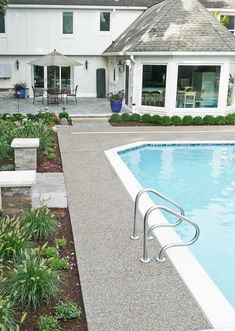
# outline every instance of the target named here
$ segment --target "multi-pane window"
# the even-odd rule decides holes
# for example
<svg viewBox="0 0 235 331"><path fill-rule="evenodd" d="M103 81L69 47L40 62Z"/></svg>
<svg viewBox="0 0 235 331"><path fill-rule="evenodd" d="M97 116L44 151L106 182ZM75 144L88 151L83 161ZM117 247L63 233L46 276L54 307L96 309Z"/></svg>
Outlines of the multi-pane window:
<svg viewBox="0 0 235 331"><path fill-rule="evenodd" d="M71 12L63 12L63 34L73 34L73 13Z"/></svg>
<svg viewBox="0 0 235 331"><path fill-rule="evenodd" d="M5 33L5 16L1 15L0 16L0 33Z"/></svg>
<svg viewBox="0 0 235 331"><path fill-rule="evenodd" d="M100 15L100 31L110 31L110 12L101 12Z"/></svg>
<svg viewBox="0 0 235 331"><path fill-rule="evenodd" d="M221 15L220 18L221 23L232 33L234 34L235 30L235 16L227 15L225 16Z"/></svg>

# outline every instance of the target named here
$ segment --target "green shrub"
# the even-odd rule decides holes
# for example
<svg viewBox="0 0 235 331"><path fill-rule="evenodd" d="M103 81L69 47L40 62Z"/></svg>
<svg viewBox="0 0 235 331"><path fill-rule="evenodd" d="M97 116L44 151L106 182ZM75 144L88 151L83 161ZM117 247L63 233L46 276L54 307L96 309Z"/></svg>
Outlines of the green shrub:
<svg viewBox="0 0 235 331"><path fill-rule="evenodd" d="M235 114L229 114L225 116L225 123L227 124L231 124L229 125L235 124Z"/></svg>
<svg viewBox="0 0 235 331"><path fill-rule="evenodd" d="M69 269L69 261L68 263L67 259L59 257L60 256L55 256L57 257L52 257L48 259L48 264L50 267L51 268L55 270L65 270Z"/></svg>
<svg viewBox="0 0 235 331"><path fill-rule="evenodd" d="M11 117L13 121L17 121L21 122L24 118L25 117L21 114L15 113L14 115L13 113Z"/></svg>
<svg viewBox="0 0 235 331"><path fill-rule="evenodd" d="M183 117L183 125L192 125L193 124L193 120L192 116L188 115L187 115Z"/></svg>
<svg viewBox="0 0 235 331"><path fill-rule="evenodd" d="M13 262L22 257L23 257L26 252L32 247L32 243L28 241L26 232L22 228L20 224L18 219L11 219L9 217L1 219L0 224L0 257L5 263L9 262Z"/></svg>
<svg viewBox="0 0 235 331"><path fill-rule="evenodd" d="M159 115L153 115L151 118L151 122L158 125L161 123L161 116Z"/></svg>
<svg viewBox="0 0 235 331"><path fill-rule="evenodd" d="M48 160L55 160L56 158L56 154L54 153L49 153L47 156Z"/></svg>
<svg viewBox="0 0 235 331"><path fill-rule="evenodd" d="M26 232L30 238L37 240L41 240L49 238L57 233L57 222L55 217L46 206L39 208L35 208L29 209L23 212L20 217L20 221Z"/></svg>
<svg viewBox="0 0 235 331"><path fill-rule="evenodd" d="M9 121L0 121L0 160L8 159L13 158L13 150L11 147L11 143L14 138L17 137L17 129L15 126L15 124Z"/></svg>
<svg viewBox="0 0 235 331"><path fill-rule="evenodd" d="M62 238L61 238L54 240L54 245L60 248L65 247L67 245L67 241L64 237Z"/></svg>
<svg viewBox="0 0 235 331"><path fill-rule="evenodd" d="M145 114L143 115L142 116L142 122L148 123L152 122L152 116L149 114Z"/></svg>
<svg viewBox="0 0 235 331"><path fill-rule="evenodd" d="M130 119L131 121L140 122L141 120L141 115L136 113L132 113L134 114L131 114L131 118Z"/></svg>
<svg viewBox="0 0 235 331"><path fill-rule="evenodd" d="M198 116L197 116L193 118L193 125L203 125L203 121L202 117Z"/></svg>
<svg viewBox="0 0 235 331"><path fill-rule="evenodd" d="M214 117L210 115L206 115L203 119L203 124L206 125L213 125L214 123L215 118Z"/></svg>
<svg viewBox="0 0 235 331"><path fill-rule="evenodd" d="M180 116L175 116L177 115L171 117L171 119L172 125L177 126L182 125L182 120Z"/></svg>
<svg viewBox="0 0 235 331"><path fill-rule="evenodd" d="M172 125L171 118L168 116L162 116L160 122L161 125L164 126L168 126Z"/></svg>
<svg viewBox="0 0 235 331"><path fill-rule="evenodd" d="M112 116L110 118L110 122L120 122L121 120L121 116L118 114L112 114Z"/></svg>
<svg viewBox="0 0 235 331"><path fill-rule="evenodd" d="M42 249L42 255L46 257L57 257L58 253L58 252L56 248L57 247L46 247Z"/></svg>
<svg viewBox="0 0 235 331"><path fill-rule="evenodd" d="M26 116L27 119L33 121L35 121L37 119L36 115L35 115L31 113L27 113Z"/></svg>
<svg viewBox="0 0 235 331"><path fill-rule="evenodd" d="M14 304L11 300L10 297L6 297L0 296L0 330L3 331L13 331L17 330L18 324L17 326L17 321L16 314L14 308Z"/></svg>
<svg viewBox="0 0 235 331"><path fill-rule="evenodd" d="M225 123L225 117L223 116L216 116L214 119L214 124L217 125L224 125Z"/></svg>
<svg viewBox="0 0 235 331"><path fill-rule="evenodd" d="M61 302L55 306L55 315L57 319L62 320L66 320L64 321L70 320L76 318L80 318L82 312L80 308L77 305L70 301L63 301L65 302Z"/></svg>
<svg viewBox="0 0 235 331"><path fill-rule="evenodd" d="M58 271L52 269L48 267L46 259L41 258L36 250L31 253L31 255L27 254L21 263L15 265L14 269L10 272L9 276L10 276L5 285L6 293L13 296L16 303L20 304L24 306L28 306L32 305L34 308L45 301L48 302L52 298L58 295L59 291L60 280L59 276Z"/></svg>
<svg viewBox="0 0 235 331"><path fill-rule="evenodd" d="M60 112L58 115L60 119L64 118L68 120L69 118L69 114L66 112Z"/></svg>
<svg viewBox="0 0 235 331"><path fill-rule="evenodd" d="M59 322L55 317L48 315L43 315L45 316L40 316L39 323L39 331L60 331L61 329L59 323Z"/></svg>
<svg viewBox="0 0 235 331"><path fill-rule="evenodd" d="M130 121L131 119L131 115L128 113L123 113L121 116L121 120L124 121Z"/></svg>
<svg viewBox="0 0 235 331"><path fill-rule="evenodd" d="M2 116L2 117L4 120L9 119L11 119L11 114L9 113L4 113Z"/></svg>

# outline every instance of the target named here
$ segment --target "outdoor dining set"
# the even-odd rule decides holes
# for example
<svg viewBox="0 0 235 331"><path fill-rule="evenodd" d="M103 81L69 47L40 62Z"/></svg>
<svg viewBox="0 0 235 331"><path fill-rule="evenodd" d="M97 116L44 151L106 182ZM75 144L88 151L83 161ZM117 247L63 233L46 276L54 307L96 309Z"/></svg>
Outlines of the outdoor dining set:
<svg viewBox="0 0 235 331"><path fill-rule="evenodd" d="M61 86L61 90L60 88L50 88L46 89L42 88L37 88L33 86L32 85L33 95L33 103L34 105L35 101L41 101L43 105L44 104L46 98L46 101L47 105L52 104L54 104L65 103L65 99L67 103L73 98L73 99L77 104L77 95L78 85L74 88L76 89L71 89L71 87L67 86Z"/></svg>

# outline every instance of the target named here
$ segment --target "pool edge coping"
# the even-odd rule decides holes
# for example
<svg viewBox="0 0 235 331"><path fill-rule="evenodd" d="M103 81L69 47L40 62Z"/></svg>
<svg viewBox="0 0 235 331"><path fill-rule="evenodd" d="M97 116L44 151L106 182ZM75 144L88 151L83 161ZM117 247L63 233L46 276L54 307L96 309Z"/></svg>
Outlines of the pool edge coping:
<svg viewBox="0 0 235 331"><path fill-rule="evenodd" d="M235 310L221 292L187 247L182 247L179 249L169 250L167 254L177 271L214 328L228 328L235 327ZM204 144L219 145L235 145L235 140L211 141L155 141L141 141L106 150L105 154L118 176L133 200L134 200L137 193L143 188L128 168L121 159L118 152L129 149L133 149L150 144L159 145L163 148L162 144L171 145L191 145L196 144L200 146ZM157 237L161 245L171 242L177 241L181 241L173 229L168 229L167 234L162 235L159 229ZM140 201L140 212L144 215L147 210L155 203L145 194ZM163 215L158 211L155 212L150 219L150 224L155 223L153 219L155 214L163 222L167 222ZM190 262L190 268L186 267Z"/></svg>

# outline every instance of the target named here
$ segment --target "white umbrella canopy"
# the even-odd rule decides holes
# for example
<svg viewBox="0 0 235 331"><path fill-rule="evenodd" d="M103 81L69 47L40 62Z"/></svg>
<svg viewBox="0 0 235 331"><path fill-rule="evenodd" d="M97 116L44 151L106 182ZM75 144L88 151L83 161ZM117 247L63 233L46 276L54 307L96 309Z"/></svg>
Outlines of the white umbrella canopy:
<svg viewBox="0 0 235 331"><path fill-rule="evenodd" d="M67 57L56 51L56 49L54 49L54 51L48 54L43 56L40 58L29 62L29 64L33 65L42 66L54 66L63 67L74 66L78 66L82 65L82 64Z"/></svg>

